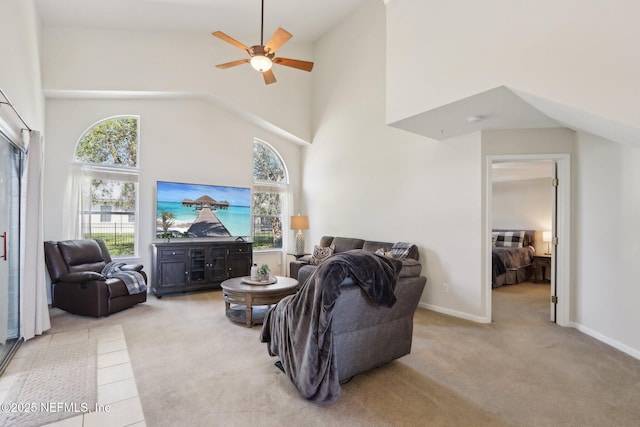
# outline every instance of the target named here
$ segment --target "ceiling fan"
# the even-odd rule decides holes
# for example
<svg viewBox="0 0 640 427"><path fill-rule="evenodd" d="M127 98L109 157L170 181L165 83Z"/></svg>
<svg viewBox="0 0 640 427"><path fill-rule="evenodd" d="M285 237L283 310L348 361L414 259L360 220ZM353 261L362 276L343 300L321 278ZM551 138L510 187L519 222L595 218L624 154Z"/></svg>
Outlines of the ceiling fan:
<svg viewBox="0 0 640 427"><path fill-rule="evenodd" d="M262 73L265 84L271 84L277 81L271 68L274 63L310 72L312 70L314 63L306 61L279 57L275 57L276 50L287 42L293 35L282 28L278 28L266 45L263 42L264 20L264 0L262 0L261 29L260 45L248 47L224 33L220 31L213 32L212 35L221 39L235 46L244 50L249 54L250 58L243 59L216 65L217 68L225 69L246 63L250 63L253 68Z"/></svg>

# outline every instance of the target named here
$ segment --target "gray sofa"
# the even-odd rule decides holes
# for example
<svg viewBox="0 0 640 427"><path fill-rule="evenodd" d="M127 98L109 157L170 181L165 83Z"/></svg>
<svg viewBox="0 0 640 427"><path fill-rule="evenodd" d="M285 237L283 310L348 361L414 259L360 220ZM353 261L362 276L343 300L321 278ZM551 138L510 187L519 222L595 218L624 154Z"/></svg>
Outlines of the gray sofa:
<svg viewBox="0 0 640 427"><path fill-rule="evenodd" d="M393 243L386 242L372 241L356 238L339 237L327 236L323 236L320 241L319 246L324 247L328 247L334 244L334 253L338 253L355 249L362 249L373 252L381 248L389 252L393 246ZM299 279L298 275L301 268L310 265L311 255L307 255L294 261L290 261L290 277L297 279L301 284L303 281ZM407 258L418 260L419 258L417 247L413 246ZM418 271L418 275L421 273Z"/></svg>

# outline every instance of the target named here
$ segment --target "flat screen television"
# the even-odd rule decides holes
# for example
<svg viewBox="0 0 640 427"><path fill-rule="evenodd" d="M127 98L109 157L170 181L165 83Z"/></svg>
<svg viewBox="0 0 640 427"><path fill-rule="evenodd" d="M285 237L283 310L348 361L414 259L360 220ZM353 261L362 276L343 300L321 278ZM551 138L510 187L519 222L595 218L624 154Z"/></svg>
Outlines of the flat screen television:
<svg viewBox="0 0 640 427"><path fill-rule="evenodd" d="M157 181L156 238L212 238L247 237L251 235L251 189L236 187Z"/></svg>

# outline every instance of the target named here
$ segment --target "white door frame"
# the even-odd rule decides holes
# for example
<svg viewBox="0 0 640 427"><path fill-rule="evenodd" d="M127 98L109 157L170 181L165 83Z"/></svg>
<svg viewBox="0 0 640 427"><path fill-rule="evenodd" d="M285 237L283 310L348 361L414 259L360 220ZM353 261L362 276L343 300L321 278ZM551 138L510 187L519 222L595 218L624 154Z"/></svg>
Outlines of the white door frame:
<svg viewBox="0 0 640 427"><path fill-rule="evenodd" d="M553 252L556 259L556 289L558 300L556 316L556 323L561 326L570 326L571 288L570 284L571 262L571 236L570 219L571 215L570 178L570 154L540 154L518 155L487 155L485 169L486 173L485 198L485 220L483 237L484 241L484 261L485 271L483 285L485 298L485 318L490 320L492 315L491 244L492 216L493 203L492 198L492 165L494 161L525 161L550 160L557 163L559 185L557 189L557 217L555 227L558 239L558 243L554 248Z"/></svg>

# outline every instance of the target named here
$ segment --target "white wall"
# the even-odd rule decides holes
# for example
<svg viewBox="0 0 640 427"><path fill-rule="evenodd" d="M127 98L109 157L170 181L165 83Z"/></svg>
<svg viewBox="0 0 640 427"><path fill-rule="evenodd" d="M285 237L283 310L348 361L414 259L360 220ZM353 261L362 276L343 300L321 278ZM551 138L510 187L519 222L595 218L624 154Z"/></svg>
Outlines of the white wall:
<svg viewBox="0 0 640 427"><path fill-rule="evenodd" d="M640 212L640 188L637 184L640 180L640 150L583 133L560 129L542 130L508 130L483 132L483 155L510 154L518 155L542 153L567 153L571 155L571 216L569 225L571 236L571 266L569 324L640 359L640 338L635 327L640 320L636 303L639 299L639 288L634 285L640 272L637 261L640 250L640 243L633 232Z"/></svg>
<svg viewBox="0 0 640 427"><path fill-rule="evenodd" d="M640 275L640 240L637 233L640 214L640 150L618 144L585 134L578 134L577 153L577 190L575 208L579 214L575 226L576 288L572 319L578 328L635 356L640 359L640 334L637 327L640 323L640 311L637 306L640 299L640 287L637 282Z"/></svg>
<svg viewBox="0 0 640 427"><path fill-rule="evenodd" d="M2 57L2 64L0 68L0 86L10 99L26 122L31 128L43 131L44 121L44 99L42 93L40 74L40 38L40 23L32 0L17 1L13 0L0 0L0 53ZM1 106L2 110L9 107Z"/></svg>
<svg viewBox="0 0 640 427"><path fill-rule="evenodd" d="M318 43L316 53L319 64L333 52L342 61L343 69L322 70L314 84L314 142L305 152L304 196L314 223L311 231L315 241L322 233L393 239L393 233L410 234L426 256L426 274L430 280L422 302L433 309L486 322L487 308L481 281L480 244L487 232L477 223L484 222L486 183L478 184L486 175L486 157L492 155L570 155L571 185L570 221L562 226L572 238L565 264L571 265L562 278L568 278L572 303L568 316L578 328L640 358L640 337L635 330L638 323L637 263L639 245L632 232L640 204L638 190L639 151L567 129L483 131L479 140L476 134L439 143L386 129L378 124L385 104L387 121L393 122L499 86L505 85L615 121L640 128L635 104L640 92L636 77L640 72L640 58L633 51L631 40L638 38L635 21L640 3L622 0L606 3L578 0L561 2L530 0L515 3L505 0L482 2L431 0L391 0L387 5L386 40L381 39L379 7L371 1ZM386 46L385 77L382 68L382 53L369 55L371 46ZM605 241L613 236L616 247L607 252L593 240ZM450 281L452 292L444 295L439 290L443 281ZM387 198L394 209L381 209L376 201ZM473 142L482 145L480 154Z"/></svg>
<svg viewBox="0 0 640 427"><path fill-rule="evenodd" d="M144 265L151 266L151 244L155 239L155 187L158 180L245 187L252 187L252 156L253 138L257 137L271 144L282 156L288 168L293 192L297 194L301 177L300 158L300 146L269 133L205 101L199 100L62 100L48 99L46 105L49 148L46 152L44 198L45 213L44 234L45 239L56 240L63 238L62 234L65 211L62 203L76 143L83 132L97 121L116 115L133 114L140 116L140 180L139 187L140 255Z"/></svg>
<svg viewBox="0 0 640 427"><path fill-rule="evenodd" d="M277 84L265 85L262 76L247 64L225 70L215 68L216 64L243 58L248 54L208 34L164 32L116 31L46 27L44 31L43 58L43 88L48 91L120 91L184 93L206 96L217 104L264 126L273 126L302 140L310 141L310 102L311 74L282 66L273 66L278 80ZM313 60L310 46L292 41L282 48L282 56Z"/></svg>
<svg viewBox="0 0 640 427"><path fill-rule="evenodd" d="M640 74L640 59L633 41L640 38L637 18L640 14L640 2L632 0L613 0L605 2L597 0L492 0L480 1L458 0L392 0L387 7L387 120L392 122L504 85L595 115L640 128L640 117L636 114L640 85L636 76Z"/></svg>
<svg viewBox="0 0 640 427"><path fill-rule="evenodd" d="M534 245L537 253L547 253L547 243L542 242L542 231L552 230L552 193L551 178L542 178L497 182L493 182L492 195L492 229L507 229L536 230Z"/></svg>
<svg viewBox="0 0 640 427"><path fill-rule="evenodd" d="M509 181L493 182L493 213L492 218L493 228L547 230L551 229L552 190L551 183L551 178L543 178Z"/></svg>
<svg viewBox="0 0 640 427"><path fill-rule="evenodd" d="M477 320L482 315L481 294L481 247L480 243L481 189L480 133L440 142L385 126L385 9L383 3L371 1L366 3L316 44L316 67L314 71L313 112L314 140L304 151L303 211L310 215L310 229L307 233L307 249L311 249L321 236L326 234L375 240L414 242L420 249L424 274L429 280L421 301L423 305ZM450 284L449 293L442 293L442 282Z"/></svg>

